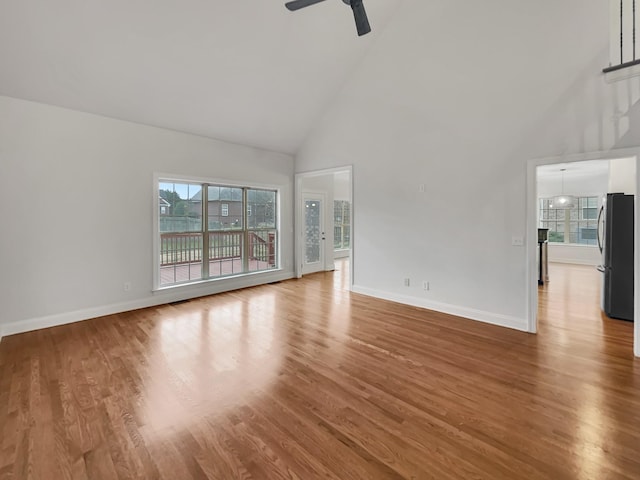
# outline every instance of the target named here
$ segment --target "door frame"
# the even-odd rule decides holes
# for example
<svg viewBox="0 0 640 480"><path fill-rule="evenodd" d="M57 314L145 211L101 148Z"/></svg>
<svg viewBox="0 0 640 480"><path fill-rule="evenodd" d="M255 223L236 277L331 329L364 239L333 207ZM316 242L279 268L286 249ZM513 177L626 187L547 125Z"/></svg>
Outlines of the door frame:
<svg viewBox="0 0 640 480"><path fill-rule="evenodd" d="M640 358L640 213L638 197L640 193L640 147L635 148L629 148L569 155L532 159L527 162L526 232L528 240L526 244L526 269L527 275L526 282L527 294L526 298L527 328L530 333L537 333L538 289L537 248L537 217L538 213L537 188L537 166L593 160L612 160L624 158L635 157L636 161L636 194L634 198L634 335L634 355Z"/></svg>
<svg viewBox="0 0 640 480"><path fill-rule="evenodd" d="M295 275L297 279L302 277L302 261L304 253L304 242L302 241L304 220L304 213L302 210L302 201L303 191L302 187L303 179L314 177L347 172L350 179L349 198L351 209L351 243L349 251L349 290L352 290L354 275L355 222L354 193L354 186L353 165L346 165L346 166L295 173L294 186L295 191L294 223ZM333 228L333 225L325 225L325 228Z"/></svg>

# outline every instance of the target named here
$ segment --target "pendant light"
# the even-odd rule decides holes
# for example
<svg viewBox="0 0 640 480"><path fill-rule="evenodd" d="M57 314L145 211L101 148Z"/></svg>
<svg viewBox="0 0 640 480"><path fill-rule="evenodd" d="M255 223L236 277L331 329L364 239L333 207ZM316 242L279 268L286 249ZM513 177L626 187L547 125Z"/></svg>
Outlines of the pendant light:
<svg viewBox="0 0 640 480"><path fill-rule="evenodd" d="M550 208L559 209L572 209L577 207L578 200L575 196L569 195L564 194L564 173L566 170L565 168L561 169L562 175L562 180L561 195L557 195L552 198Z"/></svg>

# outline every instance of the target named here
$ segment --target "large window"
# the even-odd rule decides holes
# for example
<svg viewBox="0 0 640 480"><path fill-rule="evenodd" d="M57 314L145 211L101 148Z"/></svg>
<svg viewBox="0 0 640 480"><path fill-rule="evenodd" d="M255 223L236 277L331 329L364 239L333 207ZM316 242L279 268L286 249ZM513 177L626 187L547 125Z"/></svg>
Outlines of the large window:
<svg viewBox="0 0 640 480"><path fill-rule="evenodd" d="M577 205L572 209L552 208L552 199L546 198L539 200L539 224L540 228L549 228L549 242L592 245L597 245L597 231L598 197L593 197L579 197Z"/></svg>
<svg viewBox="0 0 640 480"><path fill-rule="evenodd" d="M275 269L278 264L277 251L277 191L273 190L202 183L159 180L160 213L158 218L159 232L159 276L158 283L160 287L228 276Z"/></svg>
<svg viewBox="0 0 640 480"><path fill-rule="evenodd" d="M337 200L334 203L334 249L337 250L350 248L350 238L351 234L350 223L350 205L349 201Z"/></svg>

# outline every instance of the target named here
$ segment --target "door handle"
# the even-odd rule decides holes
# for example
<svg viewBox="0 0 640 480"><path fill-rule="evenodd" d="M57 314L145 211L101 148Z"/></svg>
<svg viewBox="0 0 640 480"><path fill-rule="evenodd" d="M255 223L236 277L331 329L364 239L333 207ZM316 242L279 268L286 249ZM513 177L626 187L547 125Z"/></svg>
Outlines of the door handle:
<svg viewBox="0 0 640 480"><path fill-rule="evenodd" d="M596 229L598 245L599 250L602 255L603 251L603 246L601 237L600 233L601 229L601 224L602 226L603 234L604 236L604 224L600 222L603 220L604 206L601 206L598 216Z"/></svg>

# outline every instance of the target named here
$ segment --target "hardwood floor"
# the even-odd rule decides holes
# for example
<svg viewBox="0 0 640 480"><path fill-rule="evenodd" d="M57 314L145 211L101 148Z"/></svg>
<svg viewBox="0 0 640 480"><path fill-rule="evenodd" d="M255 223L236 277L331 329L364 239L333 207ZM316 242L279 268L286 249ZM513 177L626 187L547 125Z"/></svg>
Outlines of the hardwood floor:
<svg viewBox="0 0 640 480"><path fill-rule="evenodd" d="M146 309L4 338L0 344L0 479L270 479L608 479L640 479L640 361L632 356L632 323L602 318L598 306L598 277L593 267L550 267L551 282L540 291L540 333L535 336L346 292L348 265L344 262L336 273L319 273L299 280L252 288L161 307Z"/></svg>

